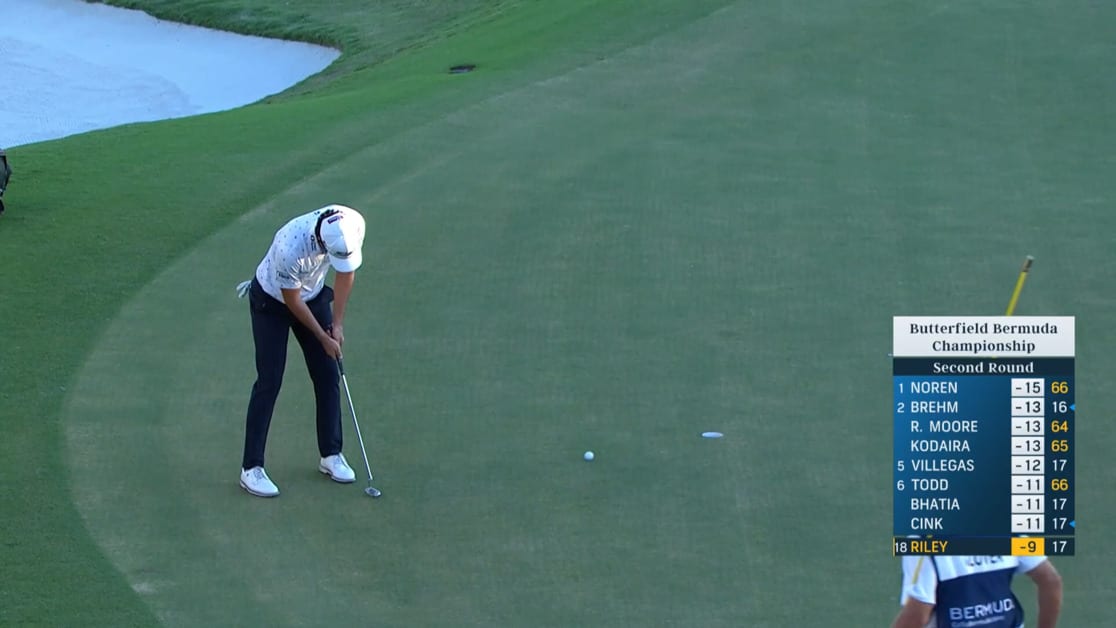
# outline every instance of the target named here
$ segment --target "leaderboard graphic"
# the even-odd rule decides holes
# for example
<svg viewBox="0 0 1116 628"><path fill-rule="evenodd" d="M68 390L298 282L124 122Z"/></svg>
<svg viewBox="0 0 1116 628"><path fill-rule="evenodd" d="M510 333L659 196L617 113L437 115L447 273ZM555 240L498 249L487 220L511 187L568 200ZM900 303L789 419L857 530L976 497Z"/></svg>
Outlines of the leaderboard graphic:
<svg viewBox="0 0 1116 628"><path fill-rule="evenodd" d="M893 354L894 496L893 553L897 555L1074 555L1075 548L1074 454L1075 450L1074 317L901 317L893 318Z"/></svg>

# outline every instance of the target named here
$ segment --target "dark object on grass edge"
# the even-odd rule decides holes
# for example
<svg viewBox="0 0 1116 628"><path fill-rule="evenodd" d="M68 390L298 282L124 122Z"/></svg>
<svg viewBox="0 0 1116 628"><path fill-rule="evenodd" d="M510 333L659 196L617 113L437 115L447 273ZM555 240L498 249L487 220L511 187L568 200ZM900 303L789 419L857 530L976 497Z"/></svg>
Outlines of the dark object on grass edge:
<svg viewBox="0 0 1116 628"><path fill-rule="evenodd" d="M6 154L4 150L0 148L0 214L4 213L4 207L2 197L12 174L12 170L8 162Z"/></svg>
<svg viewBox="0 0 1116 628"><path fill-rule="evenodd" d="M453 66L448 70L452 74L460 74L467 73L472 71L476 68L476 64L462 64Z"/></svg>

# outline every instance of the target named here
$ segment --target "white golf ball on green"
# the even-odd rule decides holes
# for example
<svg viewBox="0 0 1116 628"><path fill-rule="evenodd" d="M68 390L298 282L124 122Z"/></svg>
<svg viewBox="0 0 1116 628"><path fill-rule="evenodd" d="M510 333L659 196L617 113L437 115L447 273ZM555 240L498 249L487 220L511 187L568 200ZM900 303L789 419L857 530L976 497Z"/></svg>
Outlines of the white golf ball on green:
<svg viewBox="0 0 1116 628"><path fill-rule="evenodd" d="M594 452L590 451L586 451L583 455L584 460L588 461L592 461L595 457L595 456Z"/></svg>

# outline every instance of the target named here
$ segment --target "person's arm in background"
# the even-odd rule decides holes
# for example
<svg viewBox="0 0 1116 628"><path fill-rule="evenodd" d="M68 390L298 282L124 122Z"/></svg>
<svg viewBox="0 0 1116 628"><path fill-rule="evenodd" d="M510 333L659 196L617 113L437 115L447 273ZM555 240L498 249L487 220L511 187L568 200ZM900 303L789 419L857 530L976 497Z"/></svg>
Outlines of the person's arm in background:
<svg viewBox="0 0 1116 628"><path fill-rule="evenodd" d="M1038 611L1037 628L1055 628L1062 604L1063 592L1062 580L1060 575L1051 563L1047 560L1025 573L1034 581L1037 586Z"/></svg>
<svg viewBox="0 0 1116 628"><path fill-rule="evenodd" d="M298 321L305 327L310 330L321 343L327 354L334 359L341 358L341 345L323 329L315 318L307 305L301 298L301 289L297 288L293 289L281 288L285 304Z"/></svg>
<svg viewBox="0 0 1116 628"><path fill-rule="evenodd" d="M931 620L936 600L937 577L930 556L904 556L902 560L903 584L900 600L902 607L891 628L924 628Z"/></svg>
<svg viewBox="0 0 1116 628"><path fill-rule="evenodd" d="M333 327L329 332L331 336L339 345L343 345L344 341L343 325L348 301L351 294L355 278L355 272L335 272L333 314Z"/></svg>
<svg viewBox="0 0 1116 628"><path fill-rule="evenodd" d="M892 628L924 628L930 620L934 606L918 600L910 598L906 602L892 624Z"/></svg>

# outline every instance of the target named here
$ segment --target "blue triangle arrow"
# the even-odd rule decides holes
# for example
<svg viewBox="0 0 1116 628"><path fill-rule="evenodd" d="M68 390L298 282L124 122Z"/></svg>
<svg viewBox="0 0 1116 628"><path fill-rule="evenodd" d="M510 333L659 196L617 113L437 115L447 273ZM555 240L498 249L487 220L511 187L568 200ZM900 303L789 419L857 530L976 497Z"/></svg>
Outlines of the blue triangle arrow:
<svg viewBox="0 0 1116 628"><path fill-rule="evenodd" d="M1069 407L1069 408L1071 411L1075 411L1075 404L1071 404Z"/></svg>
<svg viewBox="0 0 1116 628"><path fill-rule="evenodd" d="M1073 528L1075 528L1076 527L1075 522L1075 520L1071 521L1070 520L1069 525Z"/></svg>

